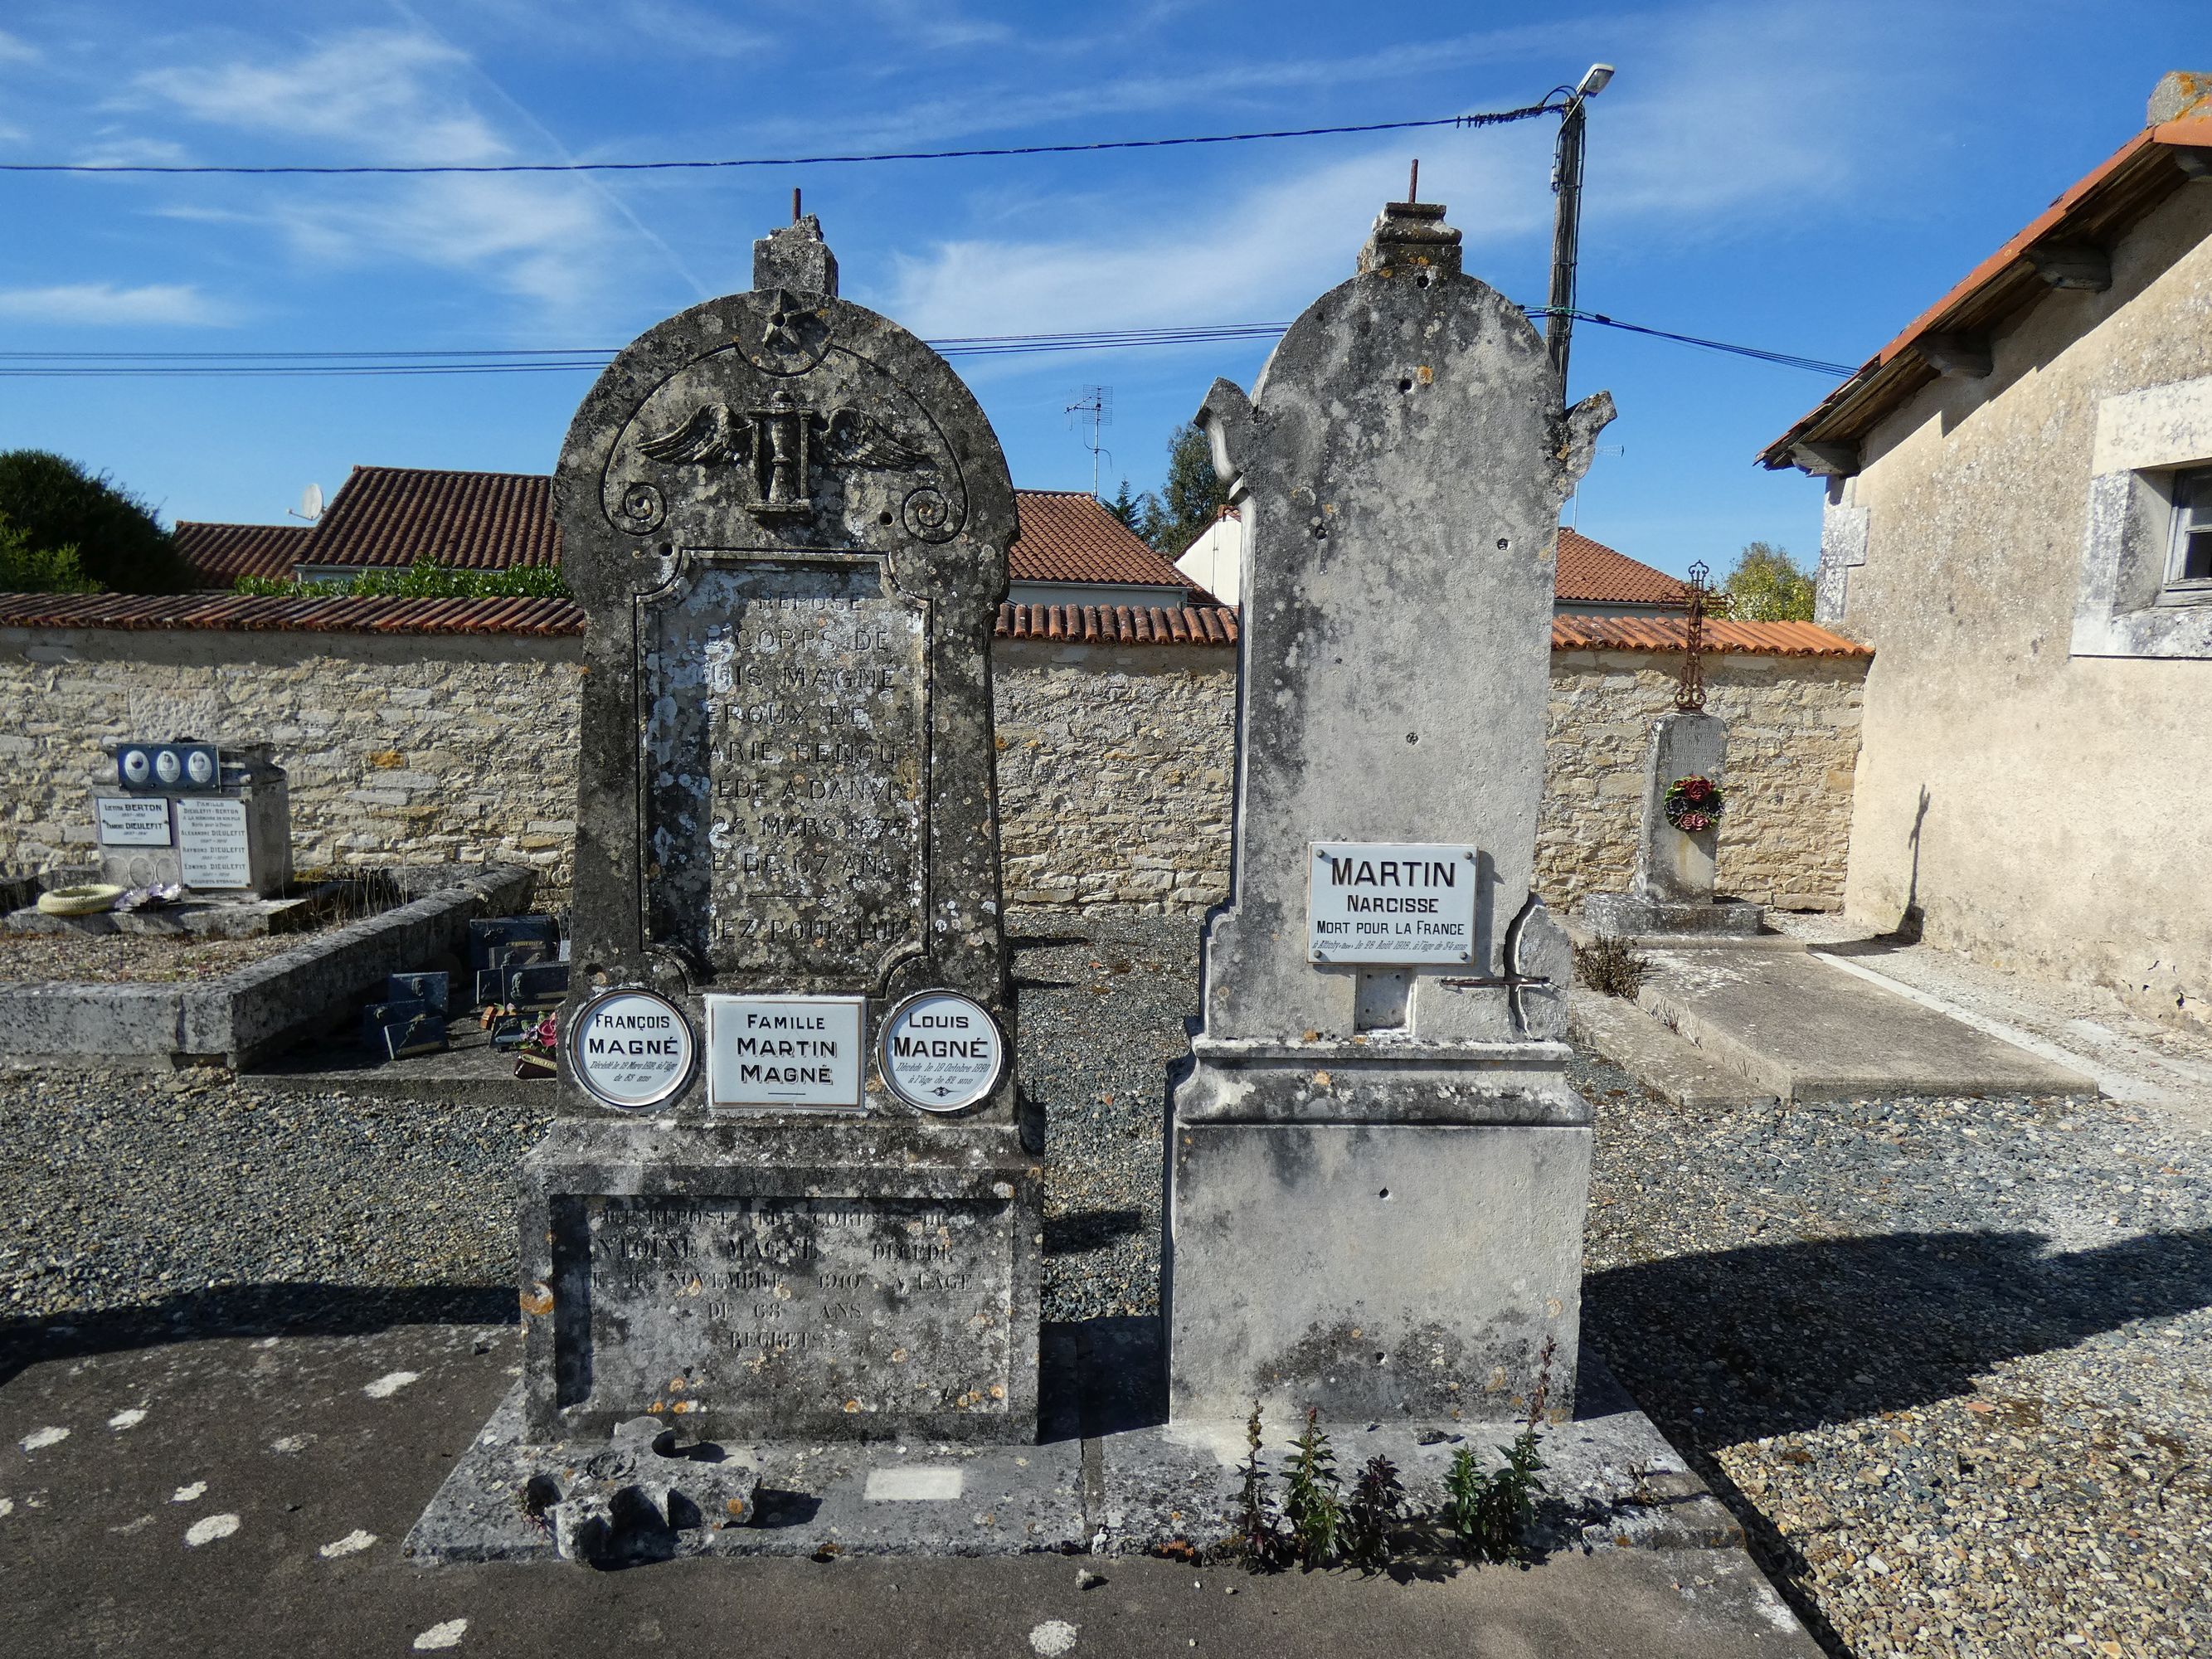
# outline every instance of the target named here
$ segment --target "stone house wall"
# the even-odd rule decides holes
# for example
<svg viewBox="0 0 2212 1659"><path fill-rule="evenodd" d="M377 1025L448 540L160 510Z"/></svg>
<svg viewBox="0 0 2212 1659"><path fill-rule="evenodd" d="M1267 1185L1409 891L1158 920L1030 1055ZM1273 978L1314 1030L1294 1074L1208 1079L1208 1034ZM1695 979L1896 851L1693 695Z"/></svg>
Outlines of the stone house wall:
<svg viewBox="0 0 2212 1659"><path fill-rule="evenodd" d="M497 860L532 864L556 899L570 878L576 781L579 641L506 635L367 635L325 633L0 629L0 706L22 712L0 738L0 865L33 868L90 861L93 841L85 781L101 760L100 738L186 735L272 743L289 775L295 864L301 867ZM1010 904L1200 910L1227 893L1233 782L1235 653L1223 647L1080 645L1000 640L994 656L1002 843ZM1728 654L1708 659L1711 709L1735 722L1720 875L1728 891L1790 907L1833 908L1841 899L1863 661ZM1647 722L1671 705L1674 659L1654 652L1554 652L1546 798L1537 847L1540 888L1559 908L1629 879Z"/></svg>

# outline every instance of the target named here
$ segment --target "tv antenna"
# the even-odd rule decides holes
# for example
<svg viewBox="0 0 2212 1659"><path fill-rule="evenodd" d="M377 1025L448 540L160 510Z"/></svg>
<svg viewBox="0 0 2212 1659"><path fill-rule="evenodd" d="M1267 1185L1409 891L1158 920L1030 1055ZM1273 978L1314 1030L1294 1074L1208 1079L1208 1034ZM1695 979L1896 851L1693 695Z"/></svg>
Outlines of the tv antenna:
<svg viewBox="0 0 2212 1659"><path fill-rule="evenodd" d="M312 524L319 520L324 510L325 502L322 489L319 483L310 482L303 489L299 507L290 510L290 515Z"/></svg>
<svg viewBox="0 0 2212 1659"><path fill-rule="evenodd" d="M1112 424L1112 387L1101 385L1083 386L1077 400L1065 407L1072 428L1087 421L1089 430L1085 441L1093 458L1093 497L1099 496L1100 456L1111 457L1111 451L1103 448L1100 435L1103 427Z"/></svg>

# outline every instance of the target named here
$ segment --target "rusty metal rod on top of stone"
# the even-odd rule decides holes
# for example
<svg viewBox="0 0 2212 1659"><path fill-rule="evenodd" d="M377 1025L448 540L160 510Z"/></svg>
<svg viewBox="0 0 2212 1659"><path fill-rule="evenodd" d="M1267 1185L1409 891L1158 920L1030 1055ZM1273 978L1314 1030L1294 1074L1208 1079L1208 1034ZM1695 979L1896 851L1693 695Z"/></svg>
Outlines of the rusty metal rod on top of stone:
<svg viewBox="0 0 2212 1659"><path fill-rule="evenodd" d="M1686 621L1684 657L1674 698L1676 709L1685 712L1700 712L1705 706L1705 689L1702 672L1703 627L1708 589L1706 580L1710 568L1701 562L1692 564L1686 605Z"/></svg>

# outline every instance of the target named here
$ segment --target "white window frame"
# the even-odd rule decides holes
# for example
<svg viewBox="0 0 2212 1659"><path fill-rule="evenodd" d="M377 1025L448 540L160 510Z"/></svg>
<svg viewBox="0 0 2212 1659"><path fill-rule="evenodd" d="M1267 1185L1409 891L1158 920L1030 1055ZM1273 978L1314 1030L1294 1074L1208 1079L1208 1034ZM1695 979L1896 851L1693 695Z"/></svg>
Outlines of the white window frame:
<svg viewBox="0 0 2212 1659"><path fill-rule="evenodd" d="M2186 541L2212 511L2212 375L2109 397L2100 402L2088 486L2084 541L2070 653L2075 657L2212 659L2212 579L2181 576Z"/></svg>
<svg viewBox="0 0 2212 1659"><path fill-rule="evenodd" d="M2168 481L2167 492L2171 523L2169 561L2160 602L2166 604L2212 604L2212 465L2177 469ZM2195 550L2204 559L2206 568L2196 577L2186 574L2191 551Z"/></svg>

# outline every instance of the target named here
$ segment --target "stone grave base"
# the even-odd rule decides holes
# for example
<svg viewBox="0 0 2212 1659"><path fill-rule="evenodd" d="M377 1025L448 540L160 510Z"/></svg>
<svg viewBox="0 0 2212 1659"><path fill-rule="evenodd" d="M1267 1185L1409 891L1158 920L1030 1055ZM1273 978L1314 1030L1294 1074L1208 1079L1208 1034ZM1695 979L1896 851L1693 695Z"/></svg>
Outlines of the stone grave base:
<svg viewBox="0 0 2212 1659"><path fill-rule="evenodd" d="M1210 1550L1234 1529L1246 1440L1242 1421L1163 1422L1158 1321L1127 1317L1046 1328L1046 1402L1042 1444L984 1446L912 1439L832 1443L796 1440L691 1446L652 1422L610 1440L528 1444L519 1385L459 1458L403 1546L405 1557L422 1566L568 1559L605 1567L680 1557L1182 1553ZM1575 1417L1543 1431L1547 1495L1540 1508L1535 1547L1738 1548L1741 1529L1595 1358L1583 1358ZM1330 1425L1345 1480L1376 1454L1393 1460L1417 1509L1433 1510L1454 1452L1470 1445L1490 1468L1519 1428L1502 1397L1466 1419L1383 1426L1354 1421ZM1279 1498L1297 1420L1267 1419L1262 1457Z"/></svg>
<svg viewBox="0 0 2212 1659"><path fill-rule="evenodd" d="M527 1421L539 1438L606 1434L635 1416L660 1410L696 1435L877 1438L893 1431L936 1439L1030 1442L1036 1437L1042 1168L1009 1126L853 1118L809 1126L734 1117L702 1126L656 1121L558 1120L522 1164Z"/></svg>
<svg viewBox="0 0 2212 1659"><path fill-rule="evenodd" d="M282 898L265 898L246 892L234 897L198 896L170 906L131 912L103 912L78 916L53 915L38 910L34 902L0 917L0 933L28 934L130 935L209 939L240 939L296 931L317 926L333 899L345 890L345 883L324 883Z"/></svg>
<svg viewBox="0 0 2212 1659"><path fill-rule="evenodd" d="M1684 935L1747 937L1759 934L1763 922L1763 906L1747 901L1726 897L1696 902L1672 902L1626 893L1594 894L1583 902L1581 914L1582 925L1595 937L1632 939Z"/></svg>

